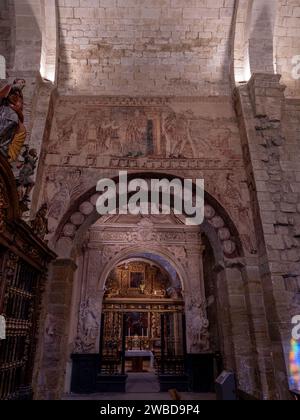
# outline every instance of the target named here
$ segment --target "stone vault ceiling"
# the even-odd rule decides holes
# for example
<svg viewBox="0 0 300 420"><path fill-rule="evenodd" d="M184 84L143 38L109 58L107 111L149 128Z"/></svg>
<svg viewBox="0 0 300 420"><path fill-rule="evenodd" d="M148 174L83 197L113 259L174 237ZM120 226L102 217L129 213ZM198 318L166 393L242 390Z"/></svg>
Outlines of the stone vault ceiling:
<svg viewBox="0 0 300 420"><path fill-rule="evenodd" d="M234 84L247 81L253 72L279 73L287 87L287 96L300 97L300 80L295 77L295 60L300 59L300 0L0 0L0 54L5 56L10 76L21 73L28 78L31 73L41 70L42 77L58 83L61 92L74 94L173 95L220 95L229 94Z"/></svg>
<svg viewBox="0 0 300 420"><path fill-rule="evenodd" d="M229 87L229 65L230 33L234 10L233 0L110 0L82 0L78 1L59 1L60 59L59 80L62 87L81 91L92 89L98 93L130 94L135 93L150 94L154 91L164 94L227 94ZM69 7L73 4L80 7Z"/></svg>

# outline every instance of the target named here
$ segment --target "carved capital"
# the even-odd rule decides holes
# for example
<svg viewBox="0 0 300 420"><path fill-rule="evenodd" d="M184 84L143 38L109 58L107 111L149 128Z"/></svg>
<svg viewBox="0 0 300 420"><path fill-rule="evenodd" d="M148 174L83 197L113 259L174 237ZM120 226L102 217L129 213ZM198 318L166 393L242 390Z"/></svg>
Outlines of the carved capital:
<svg viewBox="0 0 300 420"><path fill-rule="evenodd" d="M258 74L253 74L248 84L249 93L252 104L255 117L269 117L273 121L280 121L282 118L282 114L284 102L284 92L287 86L280 84L281 75L265 74L256 73Z"/></svg>

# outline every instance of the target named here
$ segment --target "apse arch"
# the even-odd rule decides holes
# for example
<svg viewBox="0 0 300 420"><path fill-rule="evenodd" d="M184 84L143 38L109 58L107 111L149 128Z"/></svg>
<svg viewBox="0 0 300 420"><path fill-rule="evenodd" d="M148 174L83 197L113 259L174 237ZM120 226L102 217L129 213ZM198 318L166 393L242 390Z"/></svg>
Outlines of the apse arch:
<svg viewBox="0 0 300 420"><path fill-rule="evenodd" d="M97 199L100 194L96 190L96 186L85 192L76 200L72 203L62 218L49 244L57 251L61 248L68 249L68 255L63 255L66 257L72 257L76 255L77 249L84 240L84 235L93 224L102 217L97 212L95 206ZM245 254L242 242L236 225L225 208L209 192L205 191L205 221L201 227L211 240L214 246L216 259L217 261L228 258L243 258ZM142 173L138 172L128 174L128 181L136 178L149 179L166 179L171 180L175 177L179 179L183 182L185 180L177 174L153 173ZM118 184L119 177L109 177ZM63 242L62 247L58 244Z"/></svg>

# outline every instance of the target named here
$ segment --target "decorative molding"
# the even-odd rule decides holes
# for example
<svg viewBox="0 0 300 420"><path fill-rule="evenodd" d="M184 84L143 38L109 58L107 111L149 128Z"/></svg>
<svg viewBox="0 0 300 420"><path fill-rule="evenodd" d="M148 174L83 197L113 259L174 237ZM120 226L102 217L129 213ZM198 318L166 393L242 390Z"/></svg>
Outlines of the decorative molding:
<svg viewBox="0 0 300 420"><path fill-rule="evenodd" d="M227 103L232 101L231 96L191 96L187 97L183 96L169 97L144 97L138 96L134 97L122 96L98 96L76 95L59 95L59 100L64 102L68 102L72 103L80 101L87 101L90 106L96 106L94 105L103 106L151 106L149 107L158 106L165 106L174 103L217 103L215 104L223 103Z"/></svg>

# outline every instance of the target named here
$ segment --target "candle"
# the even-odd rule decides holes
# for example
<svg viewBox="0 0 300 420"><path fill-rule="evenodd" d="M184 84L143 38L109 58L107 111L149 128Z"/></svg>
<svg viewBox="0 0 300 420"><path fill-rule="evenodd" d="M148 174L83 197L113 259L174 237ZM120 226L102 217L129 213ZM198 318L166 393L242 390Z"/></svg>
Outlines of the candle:
<svg viewBox="0 0 300 420"><path fill-rule="evenodd" d="M131 329L129 327L128 332L130 338L131 336Z"/></svg>

